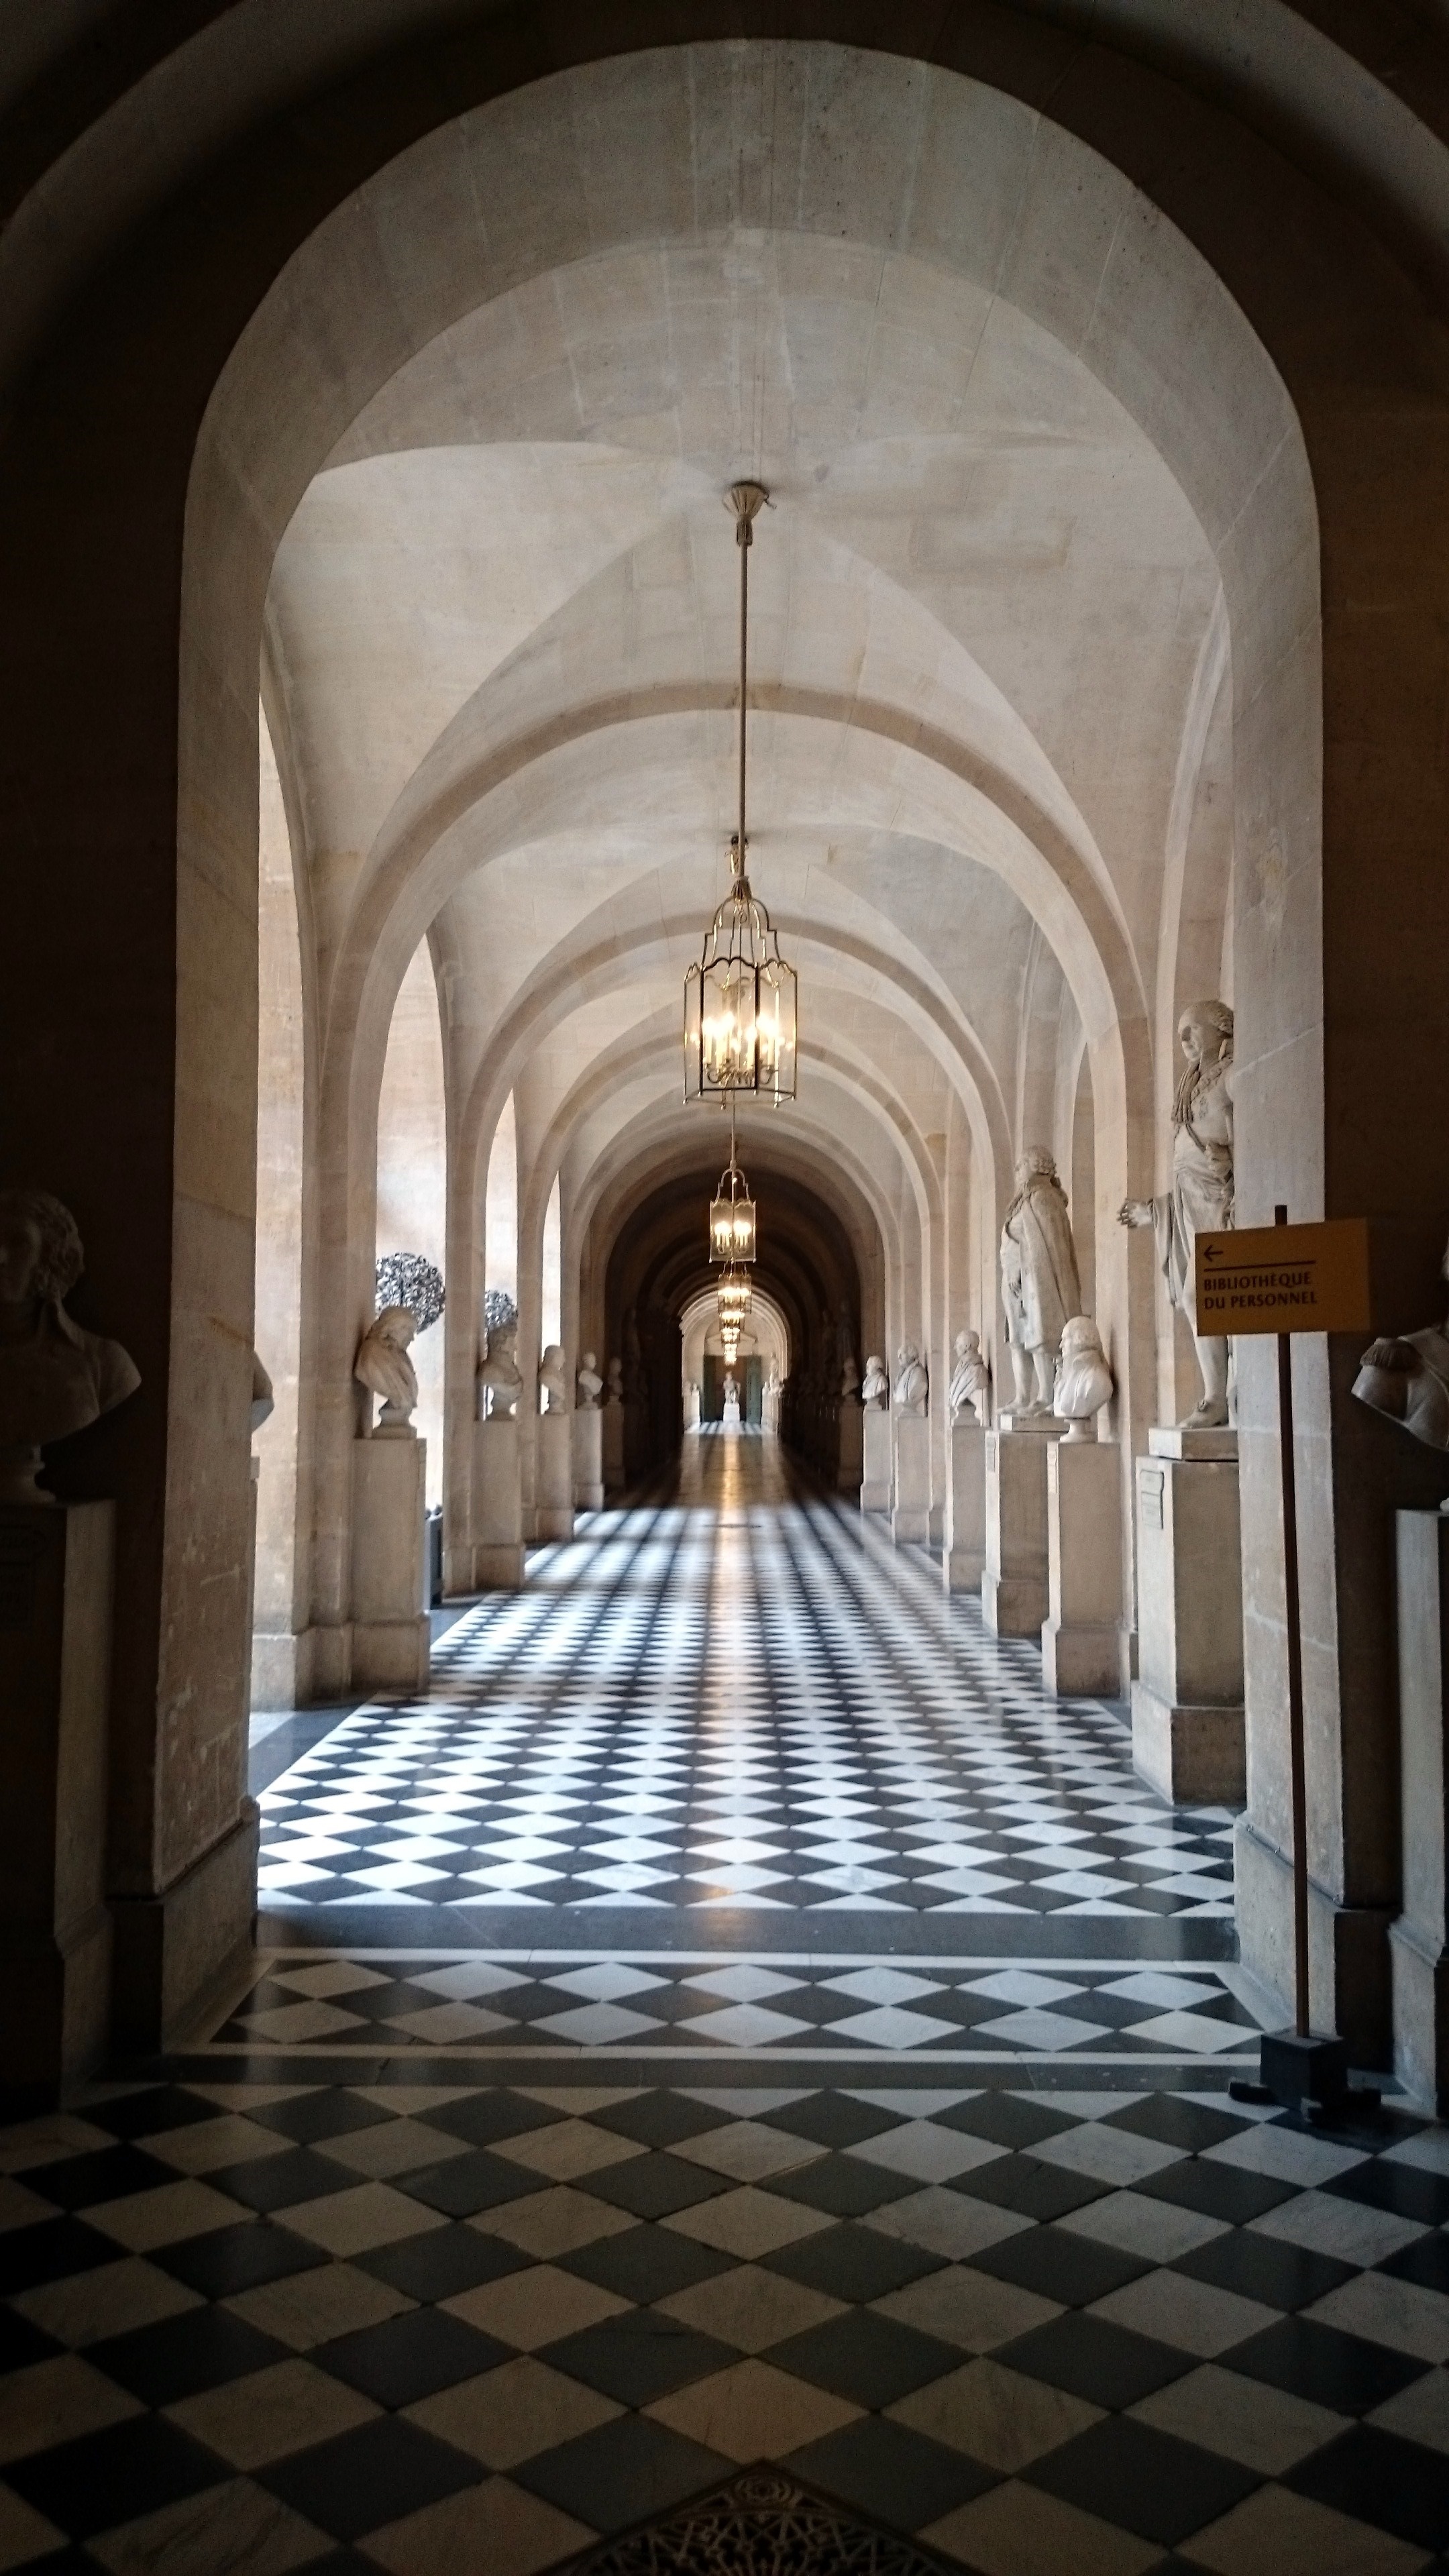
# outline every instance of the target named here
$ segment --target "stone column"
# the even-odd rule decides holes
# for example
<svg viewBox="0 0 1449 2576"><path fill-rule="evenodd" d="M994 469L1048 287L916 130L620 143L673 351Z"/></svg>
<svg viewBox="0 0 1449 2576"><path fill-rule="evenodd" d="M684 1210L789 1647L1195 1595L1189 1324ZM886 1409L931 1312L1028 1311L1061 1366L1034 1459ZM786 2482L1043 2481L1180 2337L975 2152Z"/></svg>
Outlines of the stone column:
<svg viewBox="0 0 1449 2576"><path fill-rule="evenodd" d="M426 1552L426 1443L409 1430L376 1432L353 1443L353 1593L352 1672L356 1684L419 1690L427 1687L430 1641Z"/></svg>
<svg viewBox="0 0 1449 2576"><path fill-rule="evenodd" d="M602 1456L603 1413L596 1407L580 1407L572 1415L572 1452L573 1500L576 1511L591 1512L603 1509L605 1495Z"/></svg>
<svg viewBox="0 0 1449 2576"><path fill-rule="evenodd" d="M572 1413L560 1410L547 1412L536 1421L536 1470L534 1528L538 1541L569 1540L574 1533Z"/></svg>
<svg viewBox="0 0 1449 2576"><path fill-rule="evenodd" d="M839 1456L837 1488L843 1494L859 1494L864 1472L864 1410L856 1399L842 1401L839 1424ZM772 1427L778 1426L778 1397L774 1406L776 1421Z"/></svg>
<svg viewBox="0 0 1449 2576"><path fill-rule="evenodd" d="M1446 1851L1449 1847L1449 1767L1446 1763L1446 1714L1449 1710L1449 1517L1442 1512L1403 1509L1396 1514L1403 1910L1390 1929L1395 2073L1408 2092L1443 2117L1449 2114L1449 1893L1446 1889Z"/></svg>
<svg viewBox="0 0 1449 2576"><path fill-rule="evenodd" d="M474 1589L520 1589L524 1579L523 1506L520 1466L520 1432L524 1427L514 1415L489 1418L474 1425Z"/></svg>
<svg viewBox="0 0 1449 2576"><path fill-rule="evenodd" d="M969 1413L947 1427L947 1490L943 1544L943 1584L946 1591L979 1591L985 1562L986 1500L986 1428Z"/></svg>
<svg viewBox="0 0 1449 2576"><path fill-rule="evenodd" d="M862 1409L863 1438L862 1443L863 1471L859 1504L863 1511L887 1512L892 1500L892 1449L890 1416L884 1407L871 1405Z"/></svg>
<svg viewBox="0 0 1449 2576"><path fill-rule="evenodd" d="M1038 1637L1049 1612L1046 1457L1049 1444L1061 1438L1068 1426L1052 1416L1018 1418L1008 1411L985 1437L985 1564L982 1579L983 1618L989 1633L1002 1637Z"/></svg>
<svg viewBox="0 0 1449 2576"><path fill-rule="evenodd" d="M1133 1760L1139 1775L1174 1805L1242 1805L1245 1794L1244 1670L1237 1436L1231 1429L1198 1431L1156 1427L1149 1431L1149 1455L1137 1461L1139 1675L1132 1685Z"/></svg>
<svg viewBox="0 0 1449 2576"><path fill-rule="evenodd" d="M1042 1631L1044 1684L1057 1695L1120 1696L1123 1687L1121 1451L1118 1443L1067 1438L1046 1445L1049 1615Z"/></svg>
<svg viewBox="0 0 1449 2576"><path fill-rule="evenodd" d="M894 1474L891 1533L894 1544L911 1543L928 1544L930 1535L930 1425L928 1417L899 1413L894 1415Z"/></svg>
<svg viewBox="0 0 1449 2576"><path fill-rule="evenodd" d="M610 1399L602 1414L601 1444L602 1474L606 1493L612 1495L623 1492L626 1483L624 1434L625 1419L623 1402Z"/></svg>
<svg viewBox="0 0 1449 2576"><path fill-rule="evenodd" d="M98 1501L63 1506L0 1506L0 1915L0 2099L8 2116L53 2104L65 2082L90 2071L102 2056L108 2036L113 1921L105 1903L107 1737L114 1545L114 1504Z"/></svg>

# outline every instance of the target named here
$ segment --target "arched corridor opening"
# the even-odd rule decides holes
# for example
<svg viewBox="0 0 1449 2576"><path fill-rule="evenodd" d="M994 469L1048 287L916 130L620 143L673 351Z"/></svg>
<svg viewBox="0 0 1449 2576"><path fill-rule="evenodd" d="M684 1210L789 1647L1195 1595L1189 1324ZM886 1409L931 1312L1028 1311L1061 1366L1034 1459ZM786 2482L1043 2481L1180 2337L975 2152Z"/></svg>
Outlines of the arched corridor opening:
<svg viewBox="0 0 1449 2576"><path fill-rule="evenodd" d="M1449 1149L1439 1098L1449 926L1449 644L1442 501L1449 446L1449 41L1432 13L1243 0L1229 13L971 0L933 18L778 0L766 34L701 0L685 29L628 0L600 24L524 0L369 0L364 10L17 0L0 51L0 557L8 568L0 784L12 963L0 1050L0 2238L0 2564L142 2576L608 2576L713 2570L1403 2576L1449 2564L1448 1342L1440 1328ZM1340 1330L1202 1332L1194 1260L1278 1215L1373 1229Z"/></svg>

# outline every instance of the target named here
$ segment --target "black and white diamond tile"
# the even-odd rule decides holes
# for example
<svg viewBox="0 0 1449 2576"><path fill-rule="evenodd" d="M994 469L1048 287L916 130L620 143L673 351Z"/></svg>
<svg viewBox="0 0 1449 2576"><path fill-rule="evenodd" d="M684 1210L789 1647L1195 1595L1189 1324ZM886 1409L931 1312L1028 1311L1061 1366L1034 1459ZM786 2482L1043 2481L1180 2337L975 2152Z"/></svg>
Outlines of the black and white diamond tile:
<svg viewBox="0 0 1449 2576"><path fill-rule="evenodd" d="M790 1492L781 1467L755 1443L752 1479L733 1510L687 1495L666 1507L593 1517L584 1536L535 1558L527 1590L486 1601L456 1624L436 1650L430 1699L360 1708L264 1790L260 1897L266 1909L572 1907L892 1913L1230 1921L1232 1819L1225 1810L1171 1811L1134 1778L1125 1730L1106 1708L1045 1696L1035 1651L989 1639L971 1600L947 1600L917 1566L881 1555L850 1514Z"/></svg>
<svg viewBox="0 0 1449 2576"><path fill-rule="evenodd" d="M766 2462L973 2576L1085 2570L1097 2576L1443 2576L1449 2530L1449 2132L1397 2109L1376 2127L1326 2133L1232 2104L1207 2066L1180 2089L781 2084L288 2082L182 2060L159 2082L96 2087L67 2112L0 2133L0 2566L123 2576L314 2570L314 2576L534 2576Z"/></svg>
<svg viewBox="0 0 1449 2576"><path fill-rule="evenodd" d="M1252 2057L1258 2029L1239 1972L1227 1964L1135 1969L1127 1962L911 1958L907 1968L881 1957L647 1951L603 1954L541 1950L510 1952L275 1952L259 1958L257 1980L213 2043L221 2049L465 2050L471 2053L622 2051L631 2057L685 2051L847 2055L918 2054L927 2059L1103 2058L1154 2063Z"/></svg>

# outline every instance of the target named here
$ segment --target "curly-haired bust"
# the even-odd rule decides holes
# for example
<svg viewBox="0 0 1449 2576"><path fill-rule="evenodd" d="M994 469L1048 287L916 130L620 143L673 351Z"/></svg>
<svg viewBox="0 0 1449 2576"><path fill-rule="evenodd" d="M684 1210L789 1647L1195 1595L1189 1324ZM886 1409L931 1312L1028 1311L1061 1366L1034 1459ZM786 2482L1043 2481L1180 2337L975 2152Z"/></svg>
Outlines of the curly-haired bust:
<svg viewBox="0 0 1449 2576"><path fill-rule="evenodd" d="M121 1344L84 1330L66 1314L63 1301L83 1271L84 1252L72 1213L52 1194L36 1188L0 1189L0 1450L28 1452L81 1430L128 1397L140 1384L139 1372Z"/></svg>

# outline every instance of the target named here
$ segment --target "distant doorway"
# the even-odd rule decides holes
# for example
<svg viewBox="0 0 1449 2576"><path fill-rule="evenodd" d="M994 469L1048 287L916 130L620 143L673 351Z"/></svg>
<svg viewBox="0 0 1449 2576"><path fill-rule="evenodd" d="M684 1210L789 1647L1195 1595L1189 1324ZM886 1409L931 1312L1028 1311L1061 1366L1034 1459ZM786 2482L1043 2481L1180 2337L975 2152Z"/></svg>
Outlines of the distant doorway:
<svg viewBox="0 0 1449 2576"><path fill-rule="evenodd" d="M763 1362L760 1354L744 1355L735 1363L734 1372L740 1387L742 1418L745 1423L758 1426L762 1420ZM703 1359L700 1420L718 1423L723 1417L725 1365L721 1355L705 1352Z"/></svg>

